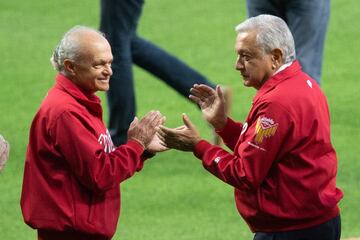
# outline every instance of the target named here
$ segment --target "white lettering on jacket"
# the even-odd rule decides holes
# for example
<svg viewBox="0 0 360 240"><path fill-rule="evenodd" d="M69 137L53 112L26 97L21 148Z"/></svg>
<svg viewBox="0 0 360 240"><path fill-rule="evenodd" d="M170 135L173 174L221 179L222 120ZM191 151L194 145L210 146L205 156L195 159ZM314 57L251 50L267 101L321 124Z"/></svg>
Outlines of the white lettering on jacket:
<svg viewBox="0 0 360 240"><path fill-rule="evenodd" d="M240 135L244 134L246 131L248 127L248 123L246 121L243 125L243 127Z"/></svg>
<svg viewBox="0 0 360 240"><path fill-rule="evenodd" d="M106 134L100 134L98 141L104 148L105 153L109 153L115 151L115 148L111 138L110 134L108 130L106 130Z"/></svg>
<svg viewBox="0 0 360 240"><path fill-rule="evenodd" d="M220 157L216 157L214 160L214 161L217 165L221 159Z"/></svg>
<svg viewBox="0 0 360 240"><path fill-rule="evenodd" d="M262 151L266 151L267 150L253 143L249 142L248 143L249 145L258 149Z"/></svg>
<svg viewBox="0 0 360 240"><path fill-rule="evenodd" d="M312 88L312 84L310 80L308 80L306 81L309 87Z"/></svg>

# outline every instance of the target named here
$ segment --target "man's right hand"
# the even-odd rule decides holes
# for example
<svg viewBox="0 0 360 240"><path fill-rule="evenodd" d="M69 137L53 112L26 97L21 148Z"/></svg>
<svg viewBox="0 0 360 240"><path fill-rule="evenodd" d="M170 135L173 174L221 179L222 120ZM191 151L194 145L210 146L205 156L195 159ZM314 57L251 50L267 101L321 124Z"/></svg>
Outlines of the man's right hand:
<svg viewBox="0 0 360 240"><path fill-rule="evenodd" d="M4 136L0 135L0 172L3 169L8 159L10 148L9 144L8 143L3 137Z"/></svg>
<svg viewBox="0 0 360 240"><path fill-rule="evenodd" d="M151 141L154 137L156 130L158 126L164 123L165 119L159 111L149 111L151 112L147 113L140 121L136 116L133 121L130 125L128 132L128 139L134 140L138 142L143 145L144 149L146 149Z"/></svg>
<svg viewBox="0 0 360 240"><path fill-rule="evenodd" d="M222 90L218 84L215 90L210 87L206 85L200 84L201 85L195 84L190 90L191 95L188 97L193 101L199 105L202 111L204 117L206 121L210 123L215 129L222 129L226 125L227 119L224 96Z"/></svg>

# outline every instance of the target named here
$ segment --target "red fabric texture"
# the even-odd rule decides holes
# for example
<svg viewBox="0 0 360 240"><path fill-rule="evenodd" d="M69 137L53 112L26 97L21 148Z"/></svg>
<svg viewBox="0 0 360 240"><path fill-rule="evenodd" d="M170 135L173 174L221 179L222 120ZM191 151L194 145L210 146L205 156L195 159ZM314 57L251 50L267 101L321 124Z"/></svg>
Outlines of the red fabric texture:
<svg viewBox="0 0 360 240"><path fill-rule="evenodd" d="M76 231L110 237L114 235L120 211L120 183L130 177L142 167L141 155L145 149L136 141L131 141L117 148L113 146L110 135L102 120L102 110L99 98L94 95L84 92L68 79L62 75L58 75L55 84L43 101L31 125L28 147L26 157L21 202L22 211L25 222L32 227L38 229L57 231Z"/></svg>
<svg viewBox="0 0 360 240"><path fill-rule="evenodd" d="M330 122L329 111L326 98L315 81L302 71L299 64L296 60L291 65L268 80L259 90L254 98L251 110L244 123L237 123L229 119L224 129L217 131L227 145L233 152L228 152L205 141L198 142L194 154L203 161L203 166L214 175L235 188L235 197L237 209L248 224L252 231L271 232L301 229L317 225L336 217L339 213L338 203L343 196L342 191L336 187L337 157L330 139Z"/></svg>

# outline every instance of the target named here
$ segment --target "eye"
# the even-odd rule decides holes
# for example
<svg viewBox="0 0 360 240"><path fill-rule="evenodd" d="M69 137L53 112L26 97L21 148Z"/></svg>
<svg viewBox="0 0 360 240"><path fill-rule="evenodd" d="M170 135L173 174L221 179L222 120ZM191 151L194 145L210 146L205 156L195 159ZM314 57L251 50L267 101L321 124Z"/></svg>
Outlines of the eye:
<svg viewBox="0 0 360 240"><path fill-rule="evenodd" d="M97 69L101 68L102 64L100 63L94 63L93 66L93 68Z"/></svg>
<svg viewBox="0 0 360 240"><path fill-rule="evenodd" d="M247 62L251 60L251 58L250 54L244 53L242 53L238 55L238 60L245 62Z"/></svg>
<svg viewBox="0 0 360 240"><path fill-rule="evenodd" d="M242 57L243 61L247 61L251 60L251 56L248 54L242 54L241 59Z"/></svg>

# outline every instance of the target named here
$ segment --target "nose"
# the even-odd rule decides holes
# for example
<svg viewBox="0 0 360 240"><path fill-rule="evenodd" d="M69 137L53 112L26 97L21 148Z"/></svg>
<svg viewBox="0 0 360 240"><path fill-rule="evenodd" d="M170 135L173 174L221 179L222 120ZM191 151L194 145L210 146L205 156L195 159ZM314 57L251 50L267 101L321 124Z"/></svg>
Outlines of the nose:
<svg viewBox="0 0 360 240"><path fill-rule="evenodd" d="M244 70L245 67L243 62L240 57L241 56L238 56L235 63L235 69L239 71Z"/></svg>
<svg viewBox="0 0 360 240"><path fill-rule="evenodd" d="M105 72L106 75L112 76L113 72L112 69L111 64L107 64L104 72Z"/></svg>

